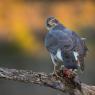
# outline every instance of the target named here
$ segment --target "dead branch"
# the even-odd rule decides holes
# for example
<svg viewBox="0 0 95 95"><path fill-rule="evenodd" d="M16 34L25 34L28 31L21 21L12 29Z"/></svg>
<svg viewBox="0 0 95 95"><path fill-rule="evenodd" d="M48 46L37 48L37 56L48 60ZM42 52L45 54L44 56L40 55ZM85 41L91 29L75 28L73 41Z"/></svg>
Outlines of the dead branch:
<svg viewBox="0 0 95 95"><path fill-rule="evenodd" d="M68 79L65 79L61 77L56 77L55 75L51 74L47 74L43 72L39 73L41 72L32 72L32 70L18 70L14 69L0 68L0 78L5 78L5 79L18 81L26 83L37 84L43 86L50 87L54 89L62 91L64 95L95 95L95 86L90 86L82 83L81 85L82 89L82 92L79 90L77 86L73 83L71 82L73 81L68 81Z"/></svg>

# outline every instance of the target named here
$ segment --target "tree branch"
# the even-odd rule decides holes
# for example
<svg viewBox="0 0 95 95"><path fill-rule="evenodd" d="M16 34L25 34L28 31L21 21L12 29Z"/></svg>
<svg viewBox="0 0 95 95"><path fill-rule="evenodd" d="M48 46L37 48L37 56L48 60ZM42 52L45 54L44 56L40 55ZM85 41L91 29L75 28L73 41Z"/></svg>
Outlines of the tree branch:
<svg viewBox="0 0 95 95"><path fill-rule="evenodd" d="M78 88L76 84L75 86L75 83L69 79L66 78L66 79L62 77L58 77L52 74L47 74L43 72L39 73L41 72L33 72L30 70L18 70L14 69L0 68L0 78L4 78L6 79L18 81L27 83L36 84L43 86L50 87L57 90L62 91L64 95L95 95L95 86L90 86L82 83L81 85L82 89L82 93Z"/></svg>

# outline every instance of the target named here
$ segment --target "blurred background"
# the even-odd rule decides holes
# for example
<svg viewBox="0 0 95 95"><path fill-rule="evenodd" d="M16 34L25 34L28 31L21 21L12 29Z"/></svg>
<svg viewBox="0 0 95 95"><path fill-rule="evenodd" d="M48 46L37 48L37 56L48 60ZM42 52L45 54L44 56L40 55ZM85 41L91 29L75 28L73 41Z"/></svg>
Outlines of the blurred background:
<svg viewBox="0 0 95 95"><path fill-rule="evenodd" d="M14 68L17 69L27 69L31 70L31 69L36 72L38 71L43 72L49 73L53 71L53 65L50 58L49 54L44 46L44 38L47 32L45 28L45 21L48 16L54 16L62 23L67 27L72 30L78 32L78 34L82 36L87 38L86 42L89 49L88 55L85 59L85 72L81 75L80 75L82 82L95 85L95 34L95 0L0 0L0 67ZM61 94L61 93L50 88L42 87L37 85L25 84L23 83L0 79L0 95L57 95Z"/></svg>

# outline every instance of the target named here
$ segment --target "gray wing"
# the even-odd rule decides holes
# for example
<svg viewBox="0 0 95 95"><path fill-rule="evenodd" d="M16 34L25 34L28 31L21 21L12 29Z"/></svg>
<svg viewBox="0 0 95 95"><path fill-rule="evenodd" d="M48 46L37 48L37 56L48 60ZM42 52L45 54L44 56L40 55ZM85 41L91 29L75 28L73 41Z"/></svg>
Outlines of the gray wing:
<svg viewBox="0 0 95 95"><path fill-rule="evenodd" d="M74 32L72 32L72 37L75 47L75 48L78 52L81 56L82 55L86 56L87 51L88 49L86 45L85 40L81 38Z"/></svg>
<svg viewBox="0 0 95 95"><path fill-rule="evenodd" d="M68 34L67 30L65 31L58 29L56 30L52 30L49 32L47 34L45 38L45 45L48 50L52 56L51 57L52 60L55 65L56 62L56 64L60 62L60 64L63 60L62 61L63 58L61 54L61 51L60 53L61 57L58 55L57 57L58 51L58 50L63 51L63 48L65 52L65 50L69 50L73 47L73 43L71 38L71 34L70 30Z"/></svg>
<svg viewBox="0 0 95 95"><path fill-rule="evenodd" d="M48 32L45 38L45 46L50 53L54 55L56 54L58 47L58 40L52 33Z"/></svg>
<svg viewBox="0 0 95 95"><path fill-rule="evenodd" d="M81 67L80 66L81 70L84 70L84 57L86 56L87 50L87 46L85 45L85 41L80 38L76 33L71 31L67 29L62 30L58 29L56 30L52 30L49 32L47 34L45 38L45 45L48 50L53 56L53 61L57 62L55 61L57 60L56 57L54 57L56 54L58 49L61 49L63 51L69 52L67 51L71 52L73 47L73 51L74 50L78 51L79 55L79 59Z"/></svg>
<svg viewBox="0 0 95 95"><path fill-rule="evenodd" d="M62 49L60 50L65 49L67 50L68 47L69 51L72 47L73 49L73 42L71 36L72 38L72 32L71 31L63 30L59 30L61 29L57 30L59 29L55 30L51 30L50 32L48 32L45 38L45 45L49 52L55 54L56 54L58 49Z"/></svg>
<svg viewBox="0 0 95 95"><path fill-rule="evenodd" d="M62 48L63 48L65 41L64 41L66 37L66 35L64 35L62 30L58 29L56 30L52 30L49 32L47 34L45 38L45 45L49 52L50 52L51 56L51 58L54 64L57 64L62 62L63 60L62 59L61 52L60 53L60 56L58 52L60 50L61 51ZM64 40L63 41L63 39L64 39ZM57 56L57 54L58 54L58 55Z"/></svg>
<svg viewBox="0 0 95 95"><path fill-rule="evenodd" d="M75 45L75 48L74 49L79 53L79 57L78 58L80 63L80 67L83 72L85 66L84 65L84 57L86 56L88 49L85 43L85 40L81 39L75 32L72 32L72 36L74 41L73 41Z"/></svg>
<svg viewBox="0 0 95 95"><path fill-rule="evenodd" d="M58 47L58 41L56 37L54 37L54 35L52 33L48 32L45 38L45 46L49 52L50 53L53 64L55 65L59 64L57 62L56 55Z"/></svg>

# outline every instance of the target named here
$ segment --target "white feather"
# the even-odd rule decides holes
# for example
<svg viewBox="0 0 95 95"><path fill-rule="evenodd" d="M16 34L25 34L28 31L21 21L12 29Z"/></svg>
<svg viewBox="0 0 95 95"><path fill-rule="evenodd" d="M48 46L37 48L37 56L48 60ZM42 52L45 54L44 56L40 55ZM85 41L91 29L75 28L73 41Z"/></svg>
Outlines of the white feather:
<svg viewBox="0 0 95 95"><path fill-rule="evenodd" d="M78 59L78 55L79 56L78 52L73 52L74 56L77 62Z"/></svg>
<svg viewBox="0 0 95 95"><path fill-rule="evenodd" d="M61 54L61 50L59 49L58 48L57 53L56 55L59 60L63 61Z"/></svg>
<svg viewBox="0 0 95 95"><path fill-rule="evenodd" d="M81 38L81 40L86 40L86 38Z"/></svg>
<svg viewBox="0 0 95 95"><path fill-rule="evenodd" d="M51 58L51 59L54 65L56 65L56 62L54 61L54 57L50 52Z"/></svg>

